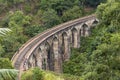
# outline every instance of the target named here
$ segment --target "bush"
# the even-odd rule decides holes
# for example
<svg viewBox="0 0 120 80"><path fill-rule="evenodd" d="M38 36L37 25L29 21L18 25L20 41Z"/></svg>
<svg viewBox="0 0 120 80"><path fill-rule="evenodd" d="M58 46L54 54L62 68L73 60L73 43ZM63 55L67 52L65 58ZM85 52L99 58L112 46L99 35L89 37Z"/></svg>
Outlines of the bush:
<svg viewBox="0 0 120 80"><path fill-rule="evenodd" d="M29 26L25 28L24 34L30 37L32 37L38 34L39 33L43 32L46 28L38 25L31 25L33 26Z"/></svg>
<svg viewBox="0 0 120 80"><path fill-rule="evenodd" d="M83 13L82 9L78 6L74 6L73 8L68 10L63 13L62 20L64 22L74 19L81 17L83 14Z"/></svg>
<svg viewBox="0 0 120 80"><path fill-rule="evenodd" d="M43 80L43 71L42 71L38 68L33 68L35 69L31 69L23 73L22 76L21 80Z"/></svg>
<svg viewBox="0 0 120 80"><path fill-rule="evenodd" d="M5 69L5 68L9 69L13 68L13 67L10 60L7 58L0 58L0 69Z"/></svg>
<svg viewBox="0 0 120 80"><path fill-rule="evenodd" d="M24 7L24 9L26 13L30 13L31 11L31 5L27 3Z"/></svg>

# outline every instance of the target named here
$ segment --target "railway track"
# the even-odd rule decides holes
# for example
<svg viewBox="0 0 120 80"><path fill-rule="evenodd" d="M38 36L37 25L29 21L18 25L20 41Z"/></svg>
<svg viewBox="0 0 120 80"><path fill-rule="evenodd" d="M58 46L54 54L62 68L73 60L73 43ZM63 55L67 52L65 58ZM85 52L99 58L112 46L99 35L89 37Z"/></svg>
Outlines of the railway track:
<svg viewBox="0 0 120 80"><path fill-rule="evenodd" d="M12 62L12 63L16 69L20 69L21 64L23 64L25 56L26 58L30 58L29 57L39 44L40 44L46 39L58 32L69 27L69 26L73 26L78 23L82 23L89 20L96 18L96 16L94 14L92 15L81 18L70 21L56 26L41 33L37 35L29 40L19 48L19 49L14 55L11 60Z"/></svg>

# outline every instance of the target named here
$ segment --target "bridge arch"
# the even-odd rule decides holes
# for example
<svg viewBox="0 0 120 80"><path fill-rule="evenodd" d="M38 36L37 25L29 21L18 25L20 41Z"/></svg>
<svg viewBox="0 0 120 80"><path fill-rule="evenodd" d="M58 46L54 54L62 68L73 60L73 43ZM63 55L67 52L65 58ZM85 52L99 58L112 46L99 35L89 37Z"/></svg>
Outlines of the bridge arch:
<svg viewBox="0 0 120 80"><path fill-rule="evenodd" d="M45 41L44 48L43 63L43 69L46 70L50 70L50 65L51 53L51 47L49 43L50 42Z"/></svg>
<svg viewBox="0 0 120 80"><path fill-rule="evenodd" d="M61 71L60 68L61 63L60 65L60 59L59 46L59 40L57 36L56 35L53 39L52 45L53 47L54 60L53 63L54 61L54 71L59 72Z"/></svg>
<svg viewBox="0 0 120 80"><path fill-rule="evenodd" d="M73 46L71 47L78 48L78 30L75 28L74 28L71 30L72 34L72 44Z"/></svg>
<svg viewBox="0 0 120 80"><path fill-rule="evenodd" d="M34 52L34 54L36 58L36 66L42 69L42 63L43 65L42 61L43 63L43 58L42 57L43 55L41 47L40 47L36 48L36 50Z"/></svg>
<svg viewBox="0 0 120 80"><path fill-rule="evenodd" d="M74 46L75 47L77 47L79 43L79 42L76 41L80 41L79 38L81 36L88 36L90 33L90 29L92 24L97 23L93 21L96 19L97 20L94 14L89 16L82 18L81 18L67 22L50 29L46 30L46 31L40 34L39 34L28 41L16 52L12 59L12 63L15 67L17 69L21 69L22 65L23 66L25 62L26 64L26 68L38 66L39 67L46 70L50 70L54 71L59 72L58 68L61 67L57 64L60 63L58 62L61 61L60 64L61 65L63 61L65 61L69 60L70 56L70 43L71 45L73 40ZM27 60L24 60L24 58L26 59L27 57ZM56 64L55 60L55 58L57 62ZM40 47L41 49L38 48ZM58 47L55 47L56 46ZM56 54L58 55L55 55ZM58 61L57 60L60 60Z"/></svg>
<svg viewBox="0 0 120 80"><path fill-rule="evenodd" d="M97 25L99 21L100 20L96 19L92 21L91 29L92 28L95 26L96 26L96 23Z"/></svg>
<svg viewBox="0 0 120 80"><path fill-rule="evenodd" d="M84 23L83 25L82 23L81 30L81 36L86 36L84 37L89 36L90 32L89 31L90 29L88 25Z"/></svg>
<svg viewBox="0 0 120 80"><path fill-rule="evenodd" d="M34 54L31 54L28 60L28 68L32 68L36 66L36 59Z"/></svg>
<svg viewBox="0 0 120 80"><path fill-rule="evenodd" d="M68 32L63 32L62 35L62 57L63 61L65 61L69 60L70 55L69 52L69 44L68 37L69 37L67 33Z"/></svg>
<svg viewBox="0 0 120 80"><path fill-rule="evenodd" d="M52 41L52 45L54 57L56 60L59 56L58 57L59 52L57 51L59 51L58 46L59 48L58 44L59 45L58 37L56 36L55 36Z"/></svg>

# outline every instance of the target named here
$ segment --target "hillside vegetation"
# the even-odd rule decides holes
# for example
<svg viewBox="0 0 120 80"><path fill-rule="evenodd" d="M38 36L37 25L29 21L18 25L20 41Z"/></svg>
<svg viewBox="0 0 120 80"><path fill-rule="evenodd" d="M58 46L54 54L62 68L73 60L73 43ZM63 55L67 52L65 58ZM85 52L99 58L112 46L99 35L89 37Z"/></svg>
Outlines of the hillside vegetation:
<svg viewBox="0 0 120 80"><path fill-rule="evenodd" d="M120 1L118 0L108 0L108 2L100 5L98 7L96 13L100 21L99 25L93 29L92 30L92 34L90 37L86 38L82 37L81 40L81 48L77 49L72 49L72 53L70 61L64 63L64 73L66 73L79 76L83 78L85 79L83 80L120 80Z"/></svg>
<svg viewBox="0 0 120 80"><path fill-rule="evenodd" d="M60 74L48 71L44 71L39 69L40 68L33 68L27 71L22 74L21 80L81 80L83 79L78 76L76 76L65 74Z"/></svg>
<svg viewBox="0 0 120 80"><path fill-rule="evenodd" d="M89 37L81 37L81 47L78 49L71 49L71 56L70 60L64 63L63 66L63 74L58 74L53 72L47 71L43 71L38 68L31 69L27 71L25 71L22 75L21 80L120 80L120 1L118 0L109 0L105 3L99 4L104 1L105 2L104 0L0 0L0 28L8 28L11 30L7 31L1 31L0 29L0 68L1 72L0 74L0 79L5 80L7 75L8 80L13 80L12 76L13 76L14 71L9 70L9 69L13 68L9 59L11 59L11 58L21 45L27 41L29 39L37 34L58 24L74 19L84 16L88 15L96 11L96 15L100 21L98 25L92 29L91 34ZM14 78L14 80L16 79L18 72L19 71L15 71ZM3 70L1 69L8 68L8 70ZM1 75L5 75L6 76L1 76ZM99 5L98 7L96 6Z"/></svg>
<svg viewBox="0 0 120 80"><path fill-rule="evenodd" d="M0 57L9 58L10 60L13 55L18 49L24 43L29 39L39 33L49 28L54 27L54 26L67 21L70 20L78 18L86 15L89 14L95 10L96 6L102 2L102 0L98 0L97 2L93 2L96 0L90 0L92 1L86 0L0 0L0 28L7 28L11 29L11 32L7 33L7 35L5 36L0 36ZM89 9L90 7L90 11Z"/></svg>

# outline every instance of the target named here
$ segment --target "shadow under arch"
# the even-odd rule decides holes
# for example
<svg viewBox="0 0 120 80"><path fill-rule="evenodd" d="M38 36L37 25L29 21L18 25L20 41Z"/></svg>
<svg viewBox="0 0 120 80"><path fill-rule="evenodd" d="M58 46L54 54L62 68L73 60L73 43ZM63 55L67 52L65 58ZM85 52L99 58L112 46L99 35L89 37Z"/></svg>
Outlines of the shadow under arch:
<svg viewBox="0 0 120 80"><path fill-rule="evenodd" d="M52 48L50 44L48 44L50 43L46 41L45 44L45 52L43 62L44 64L42 65L46 68L43 69L48 70L49 70L53 71L54 69L53 64L54 66L53 58L54 60L54 54L52 52Z"/></svg>
<svg viewBox="0 0 120 80"><path fill-rule="evenodd" d="M84 23L81 27L80 31L80 35L83 36L87 35L86 34L86 30L87 32L89 28L87 24Z"/></svg>
<svg viewBox="0 0 120 80"><path fill-rule="evenodd" d="M62 60L63 62L68 60L69 58L69 51L68 53L69 49L68 44L69 46L68 40L68 36L67 32L63 32L62 35L62 49L61 50L62 52L61 57L62 55Z"/></svg>
<svg viewBox="0 0 120 80"><path fill-rule="evenodd" d="M63 32L62 35L62 47L64 48L65 39L69 38L68 37L68 36L67 32ZM62 50L63 50L63 49L62 48Z"/></svg>
<svg viewBox="0 0 120 80"><path fill-rule="evenodd" d="M36 56L35 54L36 58L37 63L36 61L36 66L40 68L41 69L43 69L42 65L43 63L43 55L41 47L38 47L36 50Z"/></svg>
<svg viewBox="0 0 120 80"><path fill-rule="evenodd" d="M95 19L92 23L91 27L95 27L99 22L99 20Z"/></svg>
<svg viewBox="0 0 120 80"><path fill-rule="evenodd" d="M53 38L53 41L57 41L58 40L58 36L56 34Z"/></svg>
<svg viewBox="0 0 120 80"><path fill-rule="evenodd" d="M67 32L63 32L62 35L62 47L64 45L65 41L65 39L69 38L68 37L68 36Z"/></svg>
<svg viewBox="0 0 120 80"><path fill-rule="evenodd" d="M61 65L60 60L61 60L60 57L61 57L59 53L59 40L57 36L54 36L52 43L53 52L52 52L54 57L52 59L54 60L51 62L54 62L53 66L55 67L53 68L54 70L55 71L59 73L61 71L60 66Z"/></svg>
<svg viewBox="0 0 120 80"><path fill-rule="evenodd" d="M41 59L43 55L42 51L42 48L40 47L38 47L38 52L40 56L41 54Z"/></svg>
<svg viewBox="0 0 120 80"><path fill-rule="evenodd" d="M71 29L71 34L72 32L71 38L72 46L75 47L74 45L76 44L76 40L78 40L78 30L76 28L72 28L74 29Z"/></svg>
<svg viewBox="0 0 120 80"><path fill-rule="evenodd" d="M34 54L32 53L28 59L28 68L31 68L36 66L36 59Z"/></svg>

